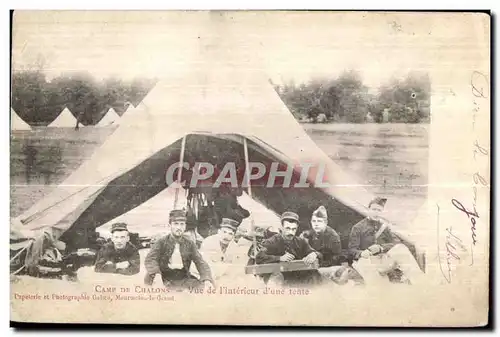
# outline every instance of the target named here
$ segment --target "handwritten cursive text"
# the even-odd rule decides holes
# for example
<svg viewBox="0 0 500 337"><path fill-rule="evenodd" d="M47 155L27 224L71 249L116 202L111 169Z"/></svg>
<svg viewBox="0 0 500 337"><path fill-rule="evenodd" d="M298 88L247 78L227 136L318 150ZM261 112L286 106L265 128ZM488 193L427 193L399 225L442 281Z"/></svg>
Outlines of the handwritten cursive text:
<svg viewBox="0 0 500 337"><path fill-rule="evenodd" d="M448 283L452 283L452 278L453 262L461 260L459 253L459 250L465 252L467 251L467 249L460 238L453 232L453 227L449 226L445 229L446 233L444 246L446 254L444 258L441 255L440 234L439 211L439 205L437 205L438 212L437 219L438 243L438 260L440 269L443 276ZM443 258L445 261L444 265L442 262Z"/></svg>
<svg viewBox="0 0 500 337"><path fill-rule="evenodd" d="M461 202L456 199L452 199L452 203L457 209L465 214L468 218L471 224L471 232L472 232L471 236L473 245L476 245L477 241L476 236L476 224L477 220L479 217L479 215L475 207L475 205L473 211L467 209Z"/></svg>

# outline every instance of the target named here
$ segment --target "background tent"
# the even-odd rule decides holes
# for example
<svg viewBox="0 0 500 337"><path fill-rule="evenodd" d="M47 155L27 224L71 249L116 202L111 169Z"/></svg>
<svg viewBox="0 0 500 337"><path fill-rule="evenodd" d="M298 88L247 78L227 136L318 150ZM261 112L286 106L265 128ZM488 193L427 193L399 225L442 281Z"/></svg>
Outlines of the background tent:
<svg viewBox="0 0 500 337"><path fill-rule="evenodd" d="M138 114L136 115L141 115L146 109L143 102L142 101L135 107L136 108L132 107L132 111L129 112L129 115Z"/></svg>
<svg viewBox="0 0 500 337"><path fill-rule="evenodd" d="M76 126L77 120L67 107L66 106L63 110L55 120L48 125L48 127L74 127ZM83 127L83 125L79 123L79 127Z"/></svg>
<svg viewBox="0 0 500 337"><path fill-rule="evenodd" d="M134 108L134 106L130 103L128 103L127 106L122 115L132 111Z"/></svg>
<svg viewBox="0 0 500 337"><path fill-rule="evenodd" d="M120 121L120 117L113 108L110 108L106 114L104 116L98 123L96 126L101 127L105 127L113 125L114 126L118 125Z"/></svg>
<svg viewBox="0 0 500 337"><path fill-rule="evenodd" d="M11 130L31 130L31 129L30 125L20 118L15 111L11 108Z"/></svg>
<svg viewBox="0 0 500 337"><path fill-rule="evenodd" d="M55 190L19 217L26 225L33 229L48 226L58 229L69 246L77 247L80 243L79 238L88 236L98 227L146 202L167 188L165 173L169 166L179 161L182 141L185 136L185 161L192 165L196 162L205 161L221 166L227 162L234 162L239 173L245 170L244 148L247 143L249 161L262 163L267 167L278 162L281 167L307 163L324 168L324 179L330 186L324 186L315 181L312 173L308 179L309 187L297 188L268 187L261 185L252 186L252 197L276 214L292 209L301 215L301 229L308 227L310 214L321 204L327 206L330 226L338 230L345 248L350 228L367 215L367 204L373 197L316 146L285 106L259 67L251 67L247 63L244 50L240 56L222 41L216 40L219 46L215 47L210 40L199 38L200 52L204 62L193 62L187 69L173 68L170 77L159 82L143 100L143 112L123 115L119 127L98 150ZM294 170L294 179L298 179L301 170ZM188 171L183 173L184 178L190 175Z"/></svg>

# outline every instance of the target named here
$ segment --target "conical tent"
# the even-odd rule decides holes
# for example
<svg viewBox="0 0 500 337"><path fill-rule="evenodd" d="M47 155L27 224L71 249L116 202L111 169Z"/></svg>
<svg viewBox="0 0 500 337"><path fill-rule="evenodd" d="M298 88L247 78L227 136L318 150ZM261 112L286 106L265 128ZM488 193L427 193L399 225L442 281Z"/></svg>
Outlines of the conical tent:
<svg viewBox="0 0 500 337"><path fill-rule="evenodd" d="M98 123L96 126L100 127L115 126L119 124L120 122L120 117L113 108L110 108L106 114L104 116Z"/></svg>
<svg viewBox="0 0 500 337"><path fill-rule="evenodd" d="M11 108L11 130L31 130L31 129L30 125L20 118L15 111Z"/></svg>
<svg viewBox="0 0 500 337"><path fill-rule="evenodd" d="M127 113L133 110L134 108L134 106L130 103L128 103L127 107L124 112L123 114Z"/></svg>
<svg viewBox="0 0 500 337"><path fill-rule="evenodd" d="M269 168L273 162L288 167L311 163L318 167L324 167L323 181L318 183L312 173L308 178L309 187L270 187L260 184L251 187L251 196L277 215L289 209L297 212L301 218L301 229L307 228L312 211L321 205L328 207L328 223L338 231L345 247L352 226L367 216L367 204L373 197L330 159L308 136L283 103L268 80L260 71L245 65L237 67L232 60L212 51L219 50L226 52L228 48L202 48L201 51L211 50L202 62L196 62L186 71L178 71L157 84L141 103L142 112L123 115L119 127L98 150L55 190L20 216L19 220L33 230L49 226L58 231L70 247L78 246L77 238L150 200L169 187L164 176L168 168L180 160L183 138L185 142L184 161L193 166L195 162L209 162L215 165L234 162L238 173L245 170L245 144L248 149L248 162L258 162ZM294 170L294 176L301 173ZM173 205L164 206L171 209Z"/></svg>
<svg viewBox="0 0 500 337"><path fill-rule="evenodd" d="M63 110L55 120L48 125L48 127L62 127L60 128L69 127L75 127L77 122L77 120L66 106ZM80 124L79 126L81 127L84 125Z"/></svg>
<svg viewBox="0 0 500 337"><path fill-rule="evenodd" d="M142 100L136 107L132 109L133 110L129 112L129 115L133 115L134 114L138 115L142 114L146 110L144 104Z"/></svg>

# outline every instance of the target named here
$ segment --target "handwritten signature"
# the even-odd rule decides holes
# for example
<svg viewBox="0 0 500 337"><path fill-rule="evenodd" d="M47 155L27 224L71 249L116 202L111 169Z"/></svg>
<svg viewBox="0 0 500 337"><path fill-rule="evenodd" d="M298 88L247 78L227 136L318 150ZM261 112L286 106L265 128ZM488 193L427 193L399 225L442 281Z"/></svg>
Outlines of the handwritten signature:
<svg viewBox="0 0 500 337"><path fill-rule="evenodd" d="M452 199L452 204L459 210L465 214L466 214L471 223L471 232L472 232L471 236L473 245L476 245L477 241L476 236L476 221L479 217L479 215L474 204L473 209L473 211L467 209L461 202L456 199Z"/></svg>
<svg viewBox="0 0 500 337"><path fill-rule="evenodd" d="M467 249L459 237L453 233L453 227L449 226L445 229L446 233L446 239L444 247L446 252L445 260L446 262L444 267L442 261L443 259L441 255L440 236L440 222L439 216L440 210L439 205L435 205L437 206L437 220L438 242L437 246L438 250L438 261L441 272L443 276L448 283L452 283L452 271L453 261L457 261L461 260L461 259L458 253L458 248L463 252L467 252Z"/></svg>

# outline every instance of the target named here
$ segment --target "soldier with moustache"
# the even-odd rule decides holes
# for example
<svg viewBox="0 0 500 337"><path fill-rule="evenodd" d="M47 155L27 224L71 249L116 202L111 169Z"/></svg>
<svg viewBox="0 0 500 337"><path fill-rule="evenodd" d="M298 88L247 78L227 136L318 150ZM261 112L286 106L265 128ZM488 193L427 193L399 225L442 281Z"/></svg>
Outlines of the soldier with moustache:
<svg viewBox="0 0 500 337"><path fill-rule="evenodd" d="M214 278L218 280L223 277L236 276L240 276L242 270L246 262L246 252L248 249L248 245L242 245L238 244L243 240L236 241L235 236L241 222L235 219L227 217L222 219L220 226L218 230L217 234L212 235L205 238L200 248L200 252L204 258L210 265Z"/></svg>
<svg viewBox="0 0 500 337"><path fill-rule="evenodd" d="M302 260L307 264L312 265L318 262L320 253L313 249L305 239L296 235L299 223L299 216L293 212L284 212L281 217L281 232L264 241L259 251L256 256L256 264L263 264L285 262L290 262L296 260ZM299 271L280 272L264 275L264 280L268 286L274 286L279 287L293 285L318 284L321 279L320 275L317 270L303 270Z"/></svg>

